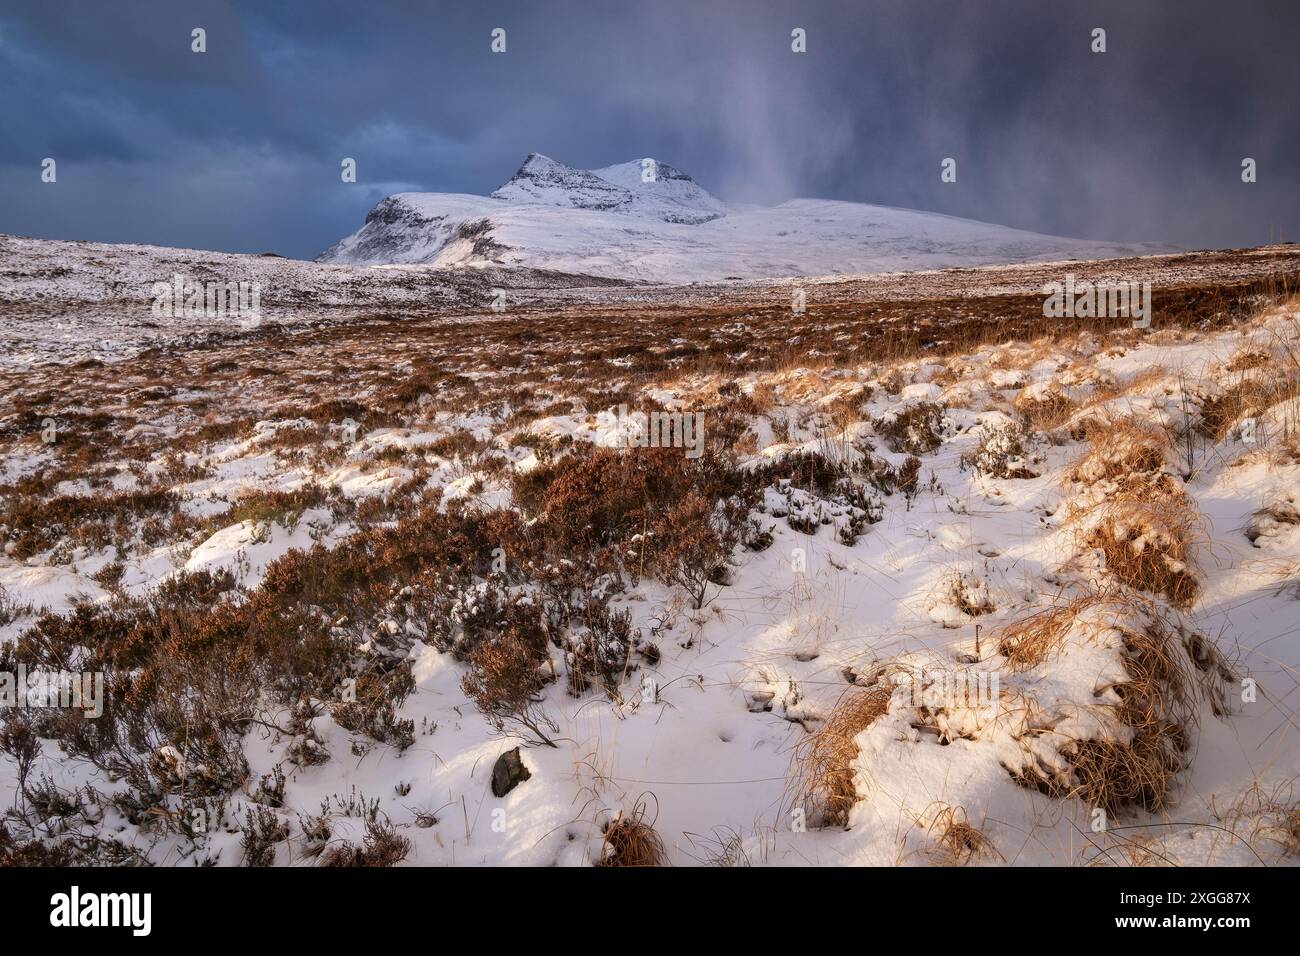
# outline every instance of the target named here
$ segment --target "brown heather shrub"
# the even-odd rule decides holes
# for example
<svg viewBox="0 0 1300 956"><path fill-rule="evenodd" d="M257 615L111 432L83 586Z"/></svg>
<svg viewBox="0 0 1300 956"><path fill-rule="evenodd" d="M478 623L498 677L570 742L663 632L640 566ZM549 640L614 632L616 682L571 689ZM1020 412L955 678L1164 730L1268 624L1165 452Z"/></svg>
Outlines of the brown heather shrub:
<svg viewBox="0 0 1300 956"><path fill-rule="evenodd" d="M752 472L755 482L764 486L786 480L793 486L822 497L828 497L840 488L842 480L850 474L850 469L845 462L836 460L816 450L800 450L762 463Z"/></svg>
<svg viewBox="0 0 1300 956"><path fill-rule="evenodd" d="M910 499L915 497L919 489L919 482L922 463L920 459L913 455L909 455L897 471L897 489Z"/></svg>
<svg viewBox="0 0 1300 956"><path fill-rule="evenodd" d="M366 822L366 835L361 847L345 842L328 846L320 857L318 865L324 867L392 867L403 861L410 852L411 845L408 839L399 835L392 823L372 815Z"/></svg>
<svg viewBox="0 0 1300 956"><path fill-rule="evenodd" d="M681 449L635 448L622 450L585 448L515 479L513 487L516 502L526 513L543 519L535 533L555 558L595 553L608 546L624 552L631 538L649 532L659 518L695 492L709 503L737 497L749 502L757 498L756 478L715 460L686 458ZM648 566L654 562L655 539L643 540L639 550L648 549L643 562Z"/></svg>
<svg viewBox="0 0 1300 956"><path fill-rule="evenodd" d="M705 497L693 489L682 501L654 525L656 542L655 567L664 581L681 586L691 598L693 607L698 610L704 606L709 583L725 583L728 559L738 539L738 529L716 511Z"/></svg>
<svg viewBox="0 0 1300 956"><path fill-rule="evenodd" d="M390 669L373 668L364 672L356 680L355 689L356 700L331 704L331 715L339 726L354 733L360 733L403 751L414 743L414 720L397 718L396 711L416 688L409 662L403 662Z"/></svg>
<svg viewBox="0 0 1300 956"><path fill-rule="evenodd" d="M291 491L258 491L241 495L227 511L207 520L208 533L246 520L261 524L276 524L288 528L294 528L304 511L329 503L338 508L346 510L350 505L334 488L328 491L319 485L310 483Z"/></svg>
<svg viewBox="0 0 1300 956"><path fill-rule="evenodd" d="M470 671L463 676L461 684L463 690L499 734L519 736L531 743L557 747L551 737L559 732L559 726L541 710L542 693L546 684L538 655L519 634L509 631L492 640L483 642L469 654Z"/></svg>
<svg viewBox="0 0 1300 956"><path fill-rule="evenodd" d="M467 430L458 430L426 446L422 449L440 457L448 459L458 458L464 460L476 457L489 447L489 443L477 438Z"/></svg>
<svg viewBox="0 0 1300 956"><path fill-rule="evenodd" d="M942 442L940 430L945 408L939 404L928 402L918 402L877 418L874 423L876 431L885 441L892 451L912 455L922 455L934 451Z"/></svg>
<svg viewBox="0 0 1300 956"><path fill-rule="evenodd" d="M0 668L12 669L20 660L30 668L103 671L106 709L99 719L86 719L78 709L41 712L38 732L127 786L116 799L121 813L139 824L171 817L178 799L223 795L243 785L249 775L242 739L268 702L296 709L307 699L338 701L342 680L356 675L356 702L336 706L336 719L347 727L402 748L412 740L412 724L395 718L395 711L412 687L408 663L380 654L360 657L357 645L374 635L373 625L401 584L433 572L470 577L489 574L492 556L483 536L485 529L509 529L518 518L439 513L433 504L390 527L361 531L343 548L290 552L269 566L261 586L237 603L226 598L234 583L228 575L181 575L162 584L147 600L123 599L104 605L81 604L65 615L43 614L0 652ZM328 755L316 752L310 763Z"/></svg>
<svg viewBox="0 0 1300 956"><path fill-rule="evenodd" d="M52 547L66 536L75 543L99 550L113 544L125 552L135 536L137 525L150 517L178 518L177 532L184 530L188 523L179 509L180 499L170 491L148 490L77 496L66 495L44 500L19 494L7 495L4 511L0 515L0 523L7 531L8 541L14 546L10 555L21 561Z"/></svg>
<svg viewBox="0 0 1300 956"><path fill-rule="evenodd" d="M580 696L595 682L600 684L611 699L620 700L619 687L632 666L630 657L640 640L640 630L632 628L630 611L610 611L608 604L590 600L582 630L568 642L567 659L569 692L575 697Z"/></svg>
<svg viewBox="0 0 1300 956"><path fill-rule="evenodd" d="M249 773L240 742L246 728L241 721L256 707L261 681L257 659L241 637L226 630L232 618L230 604L219 604L213 609L155 603L121 602L112 607L81 605L69 616L44 615L0 655L3 665L21 660L30 668L66 669L72 666L104 673L104 714L91 720L74 708L41 714L40 734L57 740L68 755L86 760L109 775L125 779L132 790L122 811L137 821L171 794L216 795L240 785Z"/></svg>
<svg viewBox="0 0 1300 956"><path fill-rule="evenodd" d="M267 867L274 865L276 844L287 840L289 836L289 825L271 810L257 805L249 810L242 828L243 832L242 846L244 853L244 865L250 867Z"/></svg>
<svg viewBox="0 0 1300 956"><path fill-rule="evenodd" d="M556 553L568 553L576 550L589 551L607 544L617 544L646 529L654 507L662 501L674 498L686 489L687 478L681 451L666 449L597 450L569 455L549 467L538 468L515 484L516 501L529 513L541 513L548 527L558 536Z"/></svg>

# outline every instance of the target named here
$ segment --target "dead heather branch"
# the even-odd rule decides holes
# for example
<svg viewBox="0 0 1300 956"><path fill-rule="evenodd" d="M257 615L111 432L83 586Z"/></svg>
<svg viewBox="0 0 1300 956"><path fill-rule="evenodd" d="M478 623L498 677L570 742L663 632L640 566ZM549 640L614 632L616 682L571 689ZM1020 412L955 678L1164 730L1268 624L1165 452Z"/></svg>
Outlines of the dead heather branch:
<svg viewBox="0 0 1300 956"><path fill-rule="evenodd" d="M471 652L469 660L471 670L462 679L462 688L498 733L518 735L531 742L552 747L557 746L551 738L559 729L553 720L545 714L541 707L542 694L546 681L540 669L541 662L536 652L512 631L506 631L495 640L482 643Z"/></svg>

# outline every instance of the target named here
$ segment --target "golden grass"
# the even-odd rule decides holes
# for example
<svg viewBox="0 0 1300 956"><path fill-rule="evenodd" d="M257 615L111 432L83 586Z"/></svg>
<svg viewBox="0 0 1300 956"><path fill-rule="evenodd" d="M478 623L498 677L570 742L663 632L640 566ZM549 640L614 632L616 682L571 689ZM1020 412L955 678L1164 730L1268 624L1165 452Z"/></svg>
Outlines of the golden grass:
<svg viewBox="0 0 1300 956"><path fill-rule="evenodd" d="M810 822L816 826L847 826L849 810L858 800L853 763L859 752L854 738L887 713L894 688L885 675L879 675L875 685L866 689L850 688L837 701L824 725L801 741L795 752L795 771L793 785L793 806L804 810Z"/></svg>
<svg viewBox="0 0 1300 956"><path fill-rule="evenodd" d="M1071 467L1068 473L1069 480L1077 484L1092 485L1102 482L1113 482L1122 488L1131 486L1144 475L1160 474L1164 471L1170 449L1169 435L1156 425L1140 422L1133 417L1108 416L1087 419L1081 423L1089 445L1088 449Z"/></svg>
<svg viewBox="0 0 1300 956"><path fill-rule="evenodd" d="M1215 442L1224 440L1242 419L1257 416L1282 399L1276 382L1255 378L1248 378L1225 388L1222 392L1211 396L1202 403L1200 419L1196 431Z"/></svg>
<svg viewBox="0 0 1300 956"><path fill-rule="evenodd" d="M937 813L927 829L927 835L931 841L929 853L932 861L945 866L964 866L979 858L995 858L1005 863L1005 859L984 833L969 823L966 812L963 808L944 805Z"/></svg>
<svg viewBox="0 0 1300 956"><path fill-rule="evenodd" d="M1031 430L1052 432L1068 424L1077 407L1077 403L1058 389L1050 388L1037 394L1021 391L1016 397L1013 404L1025 425Z"/></svg>
<svg viewBox="0 0 1300 956"><path fill-rule="evenodd" d="M1295 798L1296 778L1279 783L1267 790L1257 781L1237 798L1225 811L1217 814L1225 829L1258 852L1267 849L1267 843L1279 848L1284 855L1300 856L1300 804Z"/></svg>
<svg viewBox="0 0 1300 956"><path fill-rule="evenodd" d="M1100 552L1104 559L1106 571L1129 588L1165 597L1174 607L1184 608L1191 604L1199 593L1200 581L1193 553L1208 541L1202 521L1190 498L1181 492L1160 497L1140 498L1123 495L1100 505L1100 515L1087 533L1083 544Z"/></svg>
<svg viewBox="0 0 1300 956"><path fill-rule="evenodd" d="M1202 664L1211 660L1210 649L1201 645L1199 661L1189 641L1206 641L1199 635L1189 635L1163 618L1155 602L1135 596L1089 595L1043 611L1004 629L1000 648L1018 670L1036 665L1061 644L1078 617L1090 608L1102 608L1092 626L1119 634L1125 679L1108 687L1120 701L1109 705L1125 734L1070 740L1058 749L1071 768L1066 777L1039 768L1013 774L1017 782L1056 797L1077 797L1110 813L1134 805L1153 812L1168 806L1176 776L1187 767L1191 732L1197 724L1196 704L1199 692L1222 673Z"/></svg>
<svg viewBox="0 0 1300 956"><path fill-rule="evenodd" d="M1022 672L1041 665L1060 647L1080 614L1087 608L1094 606L1104 600L1099 595L1089 594L1057 603L1053 603L1044 609L1006 624L995 635L998 651L1006 659L1013 672Z"/></svg>
<svg viewBox="0 0 1300 956"><path fill-rule="evenodd" d="M654 867L667 865L667 855L663 841L647 818L648 814L646 804L639 800L629 812L621 813L605 826L600 857L593 865L600 867Z"/></svg>

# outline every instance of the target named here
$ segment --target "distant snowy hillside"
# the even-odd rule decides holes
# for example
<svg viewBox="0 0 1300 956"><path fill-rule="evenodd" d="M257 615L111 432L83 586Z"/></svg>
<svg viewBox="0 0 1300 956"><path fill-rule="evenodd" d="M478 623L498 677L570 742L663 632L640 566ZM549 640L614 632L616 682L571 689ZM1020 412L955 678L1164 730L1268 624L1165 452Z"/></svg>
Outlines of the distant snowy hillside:
<svg viewBox="0 0 1300 956"><path fill-rule="evenodd" d="M512 178L488 197L437 193L402 193L386 198L371 211L361 229L332 246L317 261L352 265L427 264L435 267L522 266L577 274L664 283L915 270L1021 262L1111 258L1170 251L1154 244L1128 245L1053 237L955 217L860 203L798 199L770 208L722 203L678 169L652 160L637 160L592 171L574 168L532 153Z"/></svg>

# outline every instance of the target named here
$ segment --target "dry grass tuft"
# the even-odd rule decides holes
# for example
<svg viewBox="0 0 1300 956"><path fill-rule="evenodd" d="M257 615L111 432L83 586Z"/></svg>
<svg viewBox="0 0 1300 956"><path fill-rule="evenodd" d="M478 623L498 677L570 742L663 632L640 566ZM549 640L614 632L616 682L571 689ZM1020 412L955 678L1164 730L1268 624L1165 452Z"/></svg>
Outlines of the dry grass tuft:
<svg viewBox="0 0 1300 956"><path fill-rule="evenodd" d="M1268 790L1257 780L1222 812L1216 812L1216 817L1231 836L1243 841L1258 855L1274 847L1279 848L1284 855L1300 856L1300 803L1295 800L1296 777L1288 781L1281 781Z"/></svg>
<svg viewBox="0 0 1300 956"><path fill-rule="evenodd" d="M1256 378L1247 378L1206 399L1202 404L1200 420L1197 424L1197 429L1203 436L1214 441L1220 441L1227 437L1233 427L1244 418L1258 416L1282 397L1274 383Z"/></svg>
<svg viewBox="0 0 1300 956"><path fill-rule="evenodd" d="M647 822L647 808L644 801L639 800L629 813L621 813L605 826L600 859L593 865L601 867L647 867L666 866L668 862L665 848L662 839L653 828L652 822Z"/></svg>
<svg viewBox="0 0 1300 956"><path fill-rule="evenodd" d="M927 829L927 834L932 841L930 856L933 861L943 866L964 866L981 857L996 858L1005 863L1005 859L983 832L970 824L963 808L944 805L937 813Z"/></svg>
<svg viewBox="0 0 1300 956"><path fill-rule="evenodd" d="M1069 479L1077 484L1092 485L1102 482L1112 482L1121 489L1132 487L1137 477L1163 473L1170 451L1170 441L1167 433L1155 425L1139 422L1132 417L1108 417L1087 419L1082 425L1089 444L1088 450L1069 470Z"/></svg>
<svg viewBox="0 0 1300 956"><path fill-rule="evenodd" d="M1245 530L1246 535L1253 545L1261 538L1276 537L1287 526L1300 525L1300 505L1295 494L1280 499L1260 509L1253 514Z"/></svg>
<svg viewBox="0 0 1300 956"><path fill-rule="evenodd" d="M1162 595L1176 607L1188 607L1199 592L1199 578L1192 554L1207 538L1199 515L1190 499L1181 493L1142 499L1124 495L1101 506L1100 514L1087 533L1083 544L1098 551L1104 559L1106 570L1126 586L1151 594Z"/></svg>
<svg viewBox="0 0 1300 956"><path fill-rule="evenodd" d="M793 785L793 806L803 809L813 826L847 826L849 811L858 798L852 764L859 752L854 738L887 713L894 688L886 675L878 675L876 684L866 689L851 688L840 697L824 725L801 741L795 752L795 773Z"/></svg>
<svg viewBox="0 0 1300 956"><path fill-rule="evenodd" d="M693 859L705 865L720 868L731 868L750 867L753 861L745 846L744 838L736 831L729 827L717 827L710 836L706 837L697 834L687 833L683 834L696 850L702 853L698 856L692 855Z"/></svg>
<svg viewBox="0 0 1300 956"><path fill-rule="evenodd" d="M1023 390L1012 403L1019 413L1023 424L1033 432L1042 431L1051 432L1063 427L1068 423L1077 407L1077 403L1058 389L1050 389L1036 394Z"/></svg>
<svg viewBox="0 0 1300 956"><path fill-rule="evenodd" d="M1183 632L1164 621L1153 601L1108 597L1071 603L1037 625L1027 646L1041 647L1050 637L1059 641L1082 607L1104 604L1103 615L1096 623L1119 635L1126 679L1097 691L1111 690L1120 702L1108 705L1124 733L1071 740L1058 750L1071 767L1067 777L1040 770L1016 775L1017 782L1057 797L1078 797L1092 806L1111 812L1135 805L1153 813L1169 805L1169 796L1178 774L1187 767L1191 733L1197 724L1196 701L1204 683L1197 678L1198 665L1192 658Z"/></svg>
<svg viewBox="0 0 1300 956"><path fill-rule="evenodd" d="M1083 610L1099 603L1104 599L1094 594L1089 594L1060 603L1053 603L1044 609L1009 623L1001 628L996 635L998 651L1006 659L1013 672L1022 672L1039 666L1062 645L1068 633Z"/></svg>
<svg viewBox="0 0 1300 956"><path fill-rule="evenodd" d="M1293 855L1300 855L1300 802L1290 808L1284 819L1282 828L1285 835L1285 844L1287 851Z"/></svg>

